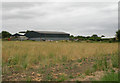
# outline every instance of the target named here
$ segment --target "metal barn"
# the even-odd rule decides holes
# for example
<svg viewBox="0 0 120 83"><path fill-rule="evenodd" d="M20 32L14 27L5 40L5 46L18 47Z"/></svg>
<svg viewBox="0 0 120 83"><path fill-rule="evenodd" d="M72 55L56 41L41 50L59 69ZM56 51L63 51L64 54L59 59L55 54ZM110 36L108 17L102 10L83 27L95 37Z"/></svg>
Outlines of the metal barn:
<svg viewBox="0 0 120 83"><path fill-rule="evenodd" d="M24 40L28 40L28 39L24 34L26 33L21 34L23 33L16 33L12 35L11 38L13 40L19 40L23 41Z"/></svg>
<svg viewBox="0 0 120 83"><path fill-rule="evenodd" d="M69 40L69 38L70 34L63 32L47 31L29 31L27 32L26 32L25 36L28 37L29 40L39 41L44 40L42 41L49 40L51 41L52 39L52 41L57 40Z"/></svg>

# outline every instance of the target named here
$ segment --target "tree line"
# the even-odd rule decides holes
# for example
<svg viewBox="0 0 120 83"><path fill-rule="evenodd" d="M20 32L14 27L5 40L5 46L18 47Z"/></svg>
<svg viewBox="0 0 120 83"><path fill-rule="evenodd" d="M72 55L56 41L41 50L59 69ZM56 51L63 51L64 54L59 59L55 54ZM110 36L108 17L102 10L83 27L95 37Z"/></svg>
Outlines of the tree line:
<svg viewBox="0 0 120 83"><path fill-rule="evenodd" d="M75 36L71 35L70 38L70 39L77 40L91 40L96 41L100 41L102 37L106 37L103 35L100 37L99 38L97 34L93 34L92 36L86 36L88 37L82 36Z"/></svg>
<svg viewBox="0 0 120 83"><path fill-rule="evenodd" d="M88 37L82 36L76 36L72 35L70 36L70 40L77 40L75 41L88 40L97 41L101 41L101 38L106 37L103 35L99 37L98 36L97 34L93 34L92 36L86 36ZM12 34L10 32L6 31L2 31L0 34L0 38L4 38L2 39L6 38L10 38L10 37ZM115 35L116 37L112 39L115 40L116 40L120 42L120 28L118 31L117 30Z"/></svg>

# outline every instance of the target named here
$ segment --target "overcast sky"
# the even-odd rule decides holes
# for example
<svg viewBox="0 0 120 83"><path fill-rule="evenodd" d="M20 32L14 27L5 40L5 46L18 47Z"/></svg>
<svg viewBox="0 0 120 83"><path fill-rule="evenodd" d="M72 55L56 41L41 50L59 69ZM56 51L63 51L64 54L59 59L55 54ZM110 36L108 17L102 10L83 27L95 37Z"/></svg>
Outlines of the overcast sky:
<svg viewBox="0 0 120 83"><path fill-rule="evenodd" d="M4 30L14 33L21 31L28 30L36 30L41 31L39 30L46 31L62 31L67 32L73 35L81 35L86 36L94 34L98 34L99 36L104 35L107 37L111 37L115 36L115 33L118 29L117 23L118 21L118 4L116 3L110 2L112 3L106 2L64 2L22 2L4 2L2 5L2 18L3 16L2 22L3 20L2 30Z"/></svg>

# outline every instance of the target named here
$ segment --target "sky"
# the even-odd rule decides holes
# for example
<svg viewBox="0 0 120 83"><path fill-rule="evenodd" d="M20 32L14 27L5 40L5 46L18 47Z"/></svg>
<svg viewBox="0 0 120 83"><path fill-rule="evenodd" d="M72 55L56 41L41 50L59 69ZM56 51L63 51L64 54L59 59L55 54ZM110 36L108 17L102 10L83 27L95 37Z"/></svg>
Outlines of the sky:
<svg viewBox="0 0 120 83"><path fill-rule="evenodd" d="M98 34L99 36L104 35L107 37L114 37L115 35L115 33L118 29L118 4L114 2L3 2L2 5L2 30L4 30L14 33L21 31L27 30L46 31L61 31L69 33L72 35L75 35L90 36L94 34Z"/></svg>

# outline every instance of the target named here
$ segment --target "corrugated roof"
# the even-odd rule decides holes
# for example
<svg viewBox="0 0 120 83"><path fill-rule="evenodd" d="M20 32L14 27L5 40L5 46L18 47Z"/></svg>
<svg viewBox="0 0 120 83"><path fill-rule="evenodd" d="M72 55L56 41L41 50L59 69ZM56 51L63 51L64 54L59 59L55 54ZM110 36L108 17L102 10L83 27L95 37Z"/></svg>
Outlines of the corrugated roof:
<svg viewBox="0 0 120 83"><path fill-rule="evenodd" d="M25 35L25 33L19 33L17 34L24 35Z"/></svg>
<svg viewBox="0 0 120 83"><path fill-rule="evenodd" d="M26 34L24 33L25 34L21 33L17 33L13 34L13 36L17 35L18 36L24 36Z"/></svg>
<svg viewBox="0 0 120 83"><path fill-rule="evenodd" d="M68 33L62 32L54 31L33 31L35 32L48 34L70 34Z"/></svg>

